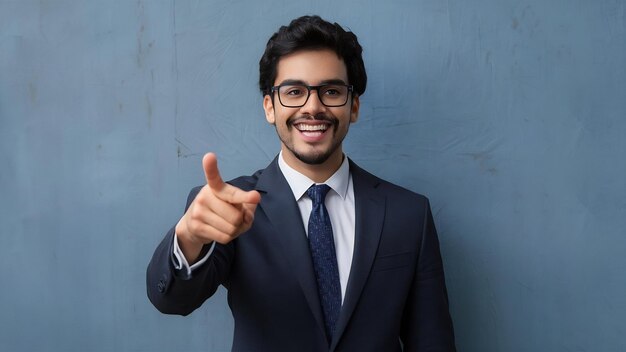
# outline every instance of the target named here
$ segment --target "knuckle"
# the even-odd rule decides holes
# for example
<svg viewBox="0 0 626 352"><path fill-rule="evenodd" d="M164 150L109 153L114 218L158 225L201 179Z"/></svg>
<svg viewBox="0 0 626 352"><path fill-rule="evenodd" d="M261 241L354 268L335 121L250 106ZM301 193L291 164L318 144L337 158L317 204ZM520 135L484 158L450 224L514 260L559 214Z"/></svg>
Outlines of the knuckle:
<svg viewBox="0 0 626 352"><path fill-rule="evenodd" d="M193 204L203 204L205 201L207 197L207 196L204 186L199 193L196 196L193 201Z"/></svg>
<svg viewBox="0 0 626 352"><path fill-rule="evenodd" d="M244 220L244 216L243 212L240 211L236 213L233 218L233 224L237 227L241 226L242 223L243 225Z"/></svg>
<svg viewBox="0 0 626 352"><path fill-rule="evenodd" d="M234 224L228 224L227 227L226 231L230 236L234 236L237 234L238 228L239 227Z"/></svg>
<svg viewBox="0 0 626 352"><path fill-rule="evenodd" d="M195 206L191 208L190 209L190 217L193 223L194 220L195 221L201 217L202 211L200 206Z"/></svg>
<svg viewBox="0 0 626 352"><path fill-rule="evenodd" d="M233 240L233 238L232 237L225 234L220 234L216 236L216 242L217 242L224 245L227 244Z"/></svg>
<svg viewBox="0 0 626 352"><path fill-rule="evenodd" d="M214 195L211 189L208 185L205 185L197 195L194 201L200 204L207 204L207 203Z"/></svg>

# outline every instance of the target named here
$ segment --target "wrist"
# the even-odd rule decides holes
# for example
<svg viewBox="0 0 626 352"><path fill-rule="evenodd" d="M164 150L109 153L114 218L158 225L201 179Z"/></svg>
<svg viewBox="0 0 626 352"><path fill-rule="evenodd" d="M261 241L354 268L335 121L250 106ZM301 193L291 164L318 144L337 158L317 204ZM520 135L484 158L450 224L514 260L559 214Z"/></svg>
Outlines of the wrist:
<svg viewBox="0 0 626 352"><path fill-rule="evenodd" d="M190 233L184 223L184 219L180 219L182 220L176 225L175 230L176 235L178 242L178 246L182 252L186 259L189 264L193 264L196 260L202 250L204 243L203 243Z"/></svg>

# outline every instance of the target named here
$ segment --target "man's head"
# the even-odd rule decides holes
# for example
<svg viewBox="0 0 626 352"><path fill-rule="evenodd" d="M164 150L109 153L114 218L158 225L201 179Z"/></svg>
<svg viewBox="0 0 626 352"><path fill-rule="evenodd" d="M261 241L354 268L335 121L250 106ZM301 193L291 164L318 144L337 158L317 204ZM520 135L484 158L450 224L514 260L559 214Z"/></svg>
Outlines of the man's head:
<svg viewBox="0 0 626 352"><path fill-rule="evenodd" d="M362 57L362 48L357 39L356 35L351 32L347 32L337 23L332 24L322 19L318 16L303 16L293 20L288 26L283 26L269 39L264 53L259 63L260 70L259 85L263 95L270 94L270 89L274 84L277 72L278 61L282 57L303 50L315 50L328 49L336 53L338 57L342 59L347 69L349 84L354 86L354 92L360 96L366 91L367 76Z"/></svg>
<svg viewBox="0 0 626 352"><path fill-rule="evenodd" d="M354 34L345 31L337 24L331 24L316 16L305 16L292 21L289 26L282 28L270 38L260 64L260 86L264 96L263 104L267 121L275 126L282 145L283 156L288 164L302 172L309 171L308 177L326 179L322 176L330 176L339 166L343 157L342 142L348 131L349 125L357 120L360 103L359 96L364 92L366 84L366 75L361 54L362 50Z"/></svg>

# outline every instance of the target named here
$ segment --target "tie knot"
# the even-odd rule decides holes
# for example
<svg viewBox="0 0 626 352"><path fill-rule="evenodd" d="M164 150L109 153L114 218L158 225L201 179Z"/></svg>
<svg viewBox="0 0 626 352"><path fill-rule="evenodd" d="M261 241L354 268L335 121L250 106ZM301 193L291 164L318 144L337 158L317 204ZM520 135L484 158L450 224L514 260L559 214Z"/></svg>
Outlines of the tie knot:
<svg viewBox="0 0 626 352"><path fill-rule="evenodd" d="M309 197L313 202L313 206L318 205L323 203L326 195L330 189L329 185L323 184L319 184L321 185L313 185L306 191Z"/></svg>

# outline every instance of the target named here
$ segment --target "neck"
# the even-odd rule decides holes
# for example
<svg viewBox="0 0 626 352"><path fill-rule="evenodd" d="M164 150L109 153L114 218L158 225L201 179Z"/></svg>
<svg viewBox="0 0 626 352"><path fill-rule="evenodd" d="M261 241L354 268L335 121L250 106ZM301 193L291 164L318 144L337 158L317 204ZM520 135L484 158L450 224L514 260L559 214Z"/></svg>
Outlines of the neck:
<svg viewBox="0 0 626 352"><path fill-rule="evenodd" d="M308 164L303 162L292 154L288 149L283 147L282 150L283 158L286 163L295 170L306 176L317 183L322 183L329 179L339 168L343 161L343 153L340 147L324 162L320 164Z"/></svg>

